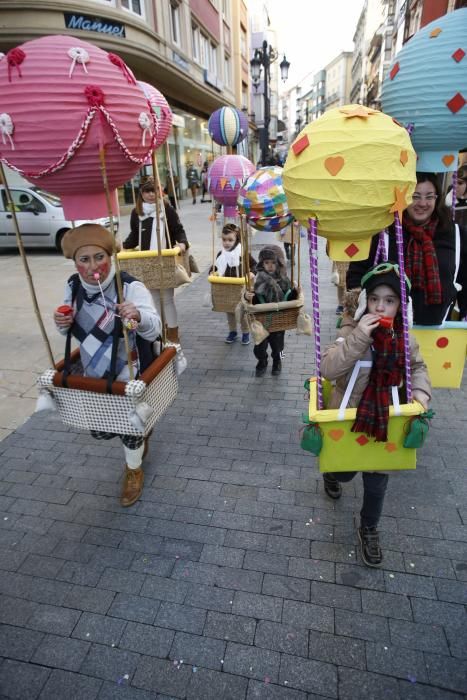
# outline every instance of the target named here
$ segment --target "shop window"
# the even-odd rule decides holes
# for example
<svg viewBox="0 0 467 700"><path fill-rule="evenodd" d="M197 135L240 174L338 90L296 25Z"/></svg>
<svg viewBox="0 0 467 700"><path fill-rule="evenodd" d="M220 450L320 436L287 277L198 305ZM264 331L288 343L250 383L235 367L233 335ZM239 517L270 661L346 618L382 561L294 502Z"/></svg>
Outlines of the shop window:
<svg viewBox="0 0 467 700"><path fill-rule="evenodd" d="M141 17L145 17L144 10L144 0L121 0L121 5L123 9L137 15Z"/></svg>
<svg viewBox="0 0 467 700"><path fill-rule="evenodd" d="M230 87L231 85L231 61L230 56L226 55L225 53L224 60L224 81L226 85L226 86Z"/></svg>
<svg viewBox="0 0 467 700"><path fill-rule="evenodd" d="M198 27L194 23L192 26L192 52L193 58L197 63L201 63L200 42L200 32Z"/></svg>
<svg viewBox="0 0 467 700"><path fill-rule="evenodd" d="M181 44L181 36L180 9L180 5L175 2L170 2L170 14L171 24L172 42L180 46Z"/></svg>

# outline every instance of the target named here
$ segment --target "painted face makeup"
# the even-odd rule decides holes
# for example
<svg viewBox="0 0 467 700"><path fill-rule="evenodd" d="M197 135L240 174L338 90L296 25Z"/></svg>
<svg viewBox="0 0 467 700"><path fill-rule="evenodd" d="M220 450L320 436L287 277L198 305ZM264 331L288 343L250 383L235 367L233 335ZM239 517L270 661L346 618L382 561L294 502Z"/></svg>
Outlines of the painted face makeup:
<svg viewBox="0 0 467 700"><path fill-rule="evenodd" d="M90 245L79 248L75 263L78 271L81 276L87 283L96 285L107 278L110 272L111 266L111 259L108 253L98 246Z"/></svg>

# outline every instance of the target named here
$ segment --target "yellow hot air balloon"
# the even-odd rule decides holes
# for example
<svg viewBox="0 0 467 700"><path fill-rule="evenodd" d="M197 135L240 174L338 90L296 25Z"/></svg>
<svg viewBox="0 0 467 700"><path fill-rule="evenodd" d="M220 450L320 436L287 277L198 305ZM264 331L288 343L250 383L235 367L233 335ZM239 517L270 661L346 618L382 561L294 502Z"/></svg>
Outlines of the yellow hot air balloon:
<svg viewBox="0 0 467 700"><path fill-rule="evenodd" d="M318 234L329 239L329 253L331 258L338 261L362 260L368 258L371 237L392 223L395 210L402 216L402 210L410 204L416 183L416 156L406 129L387 114L360 105L350 105L330 110L317 120L306 125L292 145L286 161L283 173L284 186L290 210L301 223L308 225L309 217L318 219Z"/></svg>

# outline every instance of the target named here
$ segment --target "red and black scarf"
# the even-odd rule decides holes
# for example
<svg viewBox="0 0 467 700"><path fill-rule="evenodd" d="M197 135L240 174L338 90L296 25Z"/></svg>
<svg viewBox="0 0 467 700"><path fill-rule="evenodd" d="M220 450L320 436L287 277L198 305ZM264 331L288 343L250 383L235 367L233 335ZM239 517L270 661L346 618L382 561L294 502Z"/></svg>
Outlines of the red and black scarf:
<svg viewBox="0 0 467 700"><path fill-rule="evenodd" d="M408 235L408 240L406 258L406 272L414 289L422 289L424 293L425 303L429 305L442 304L442 289L440 279L438 262L433 240L438 222L438 218L433 218L423 226L415 225L404 212L403 223L404 229Z"/></svg>
<svg viewBox="0 0 467 700"><path fill-rule="evenodd" d="M352 432L363 433L370 437L374 437L376 442L386 442L392 386L400 386L404 376L404 344L401 319L397 318L394 324L394 331L377 327L373 334L373 363L369 378L369 382L358 405L356 421L352 427Z"/></svg>

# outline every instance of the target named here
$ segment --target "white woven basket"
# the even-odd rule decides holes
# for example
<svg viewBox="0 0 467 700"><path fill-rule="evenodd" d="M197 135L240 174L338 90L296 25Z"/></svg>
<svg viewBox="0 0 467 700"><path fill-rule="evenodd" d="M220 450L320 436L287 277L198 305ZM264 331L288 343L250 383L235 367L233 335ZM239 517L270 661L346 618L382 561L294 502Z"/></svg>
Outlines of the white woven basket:
<svg viewBox="0 0 467 700"><path fill-rule="evenodd" d="M92 430L110 432L122 435L147 435L157 421L161 418L177 396L178 384L175 362L172 358L149 384L139 380L127 382L124 396L63 387L53 386L54 370L48 370L39 377L38 382L40 388L46 390L53 396L62 420L65 424L85 430ZM153 410L142 429L137 428L130 420L139 404L144 402Z"/></svg>

